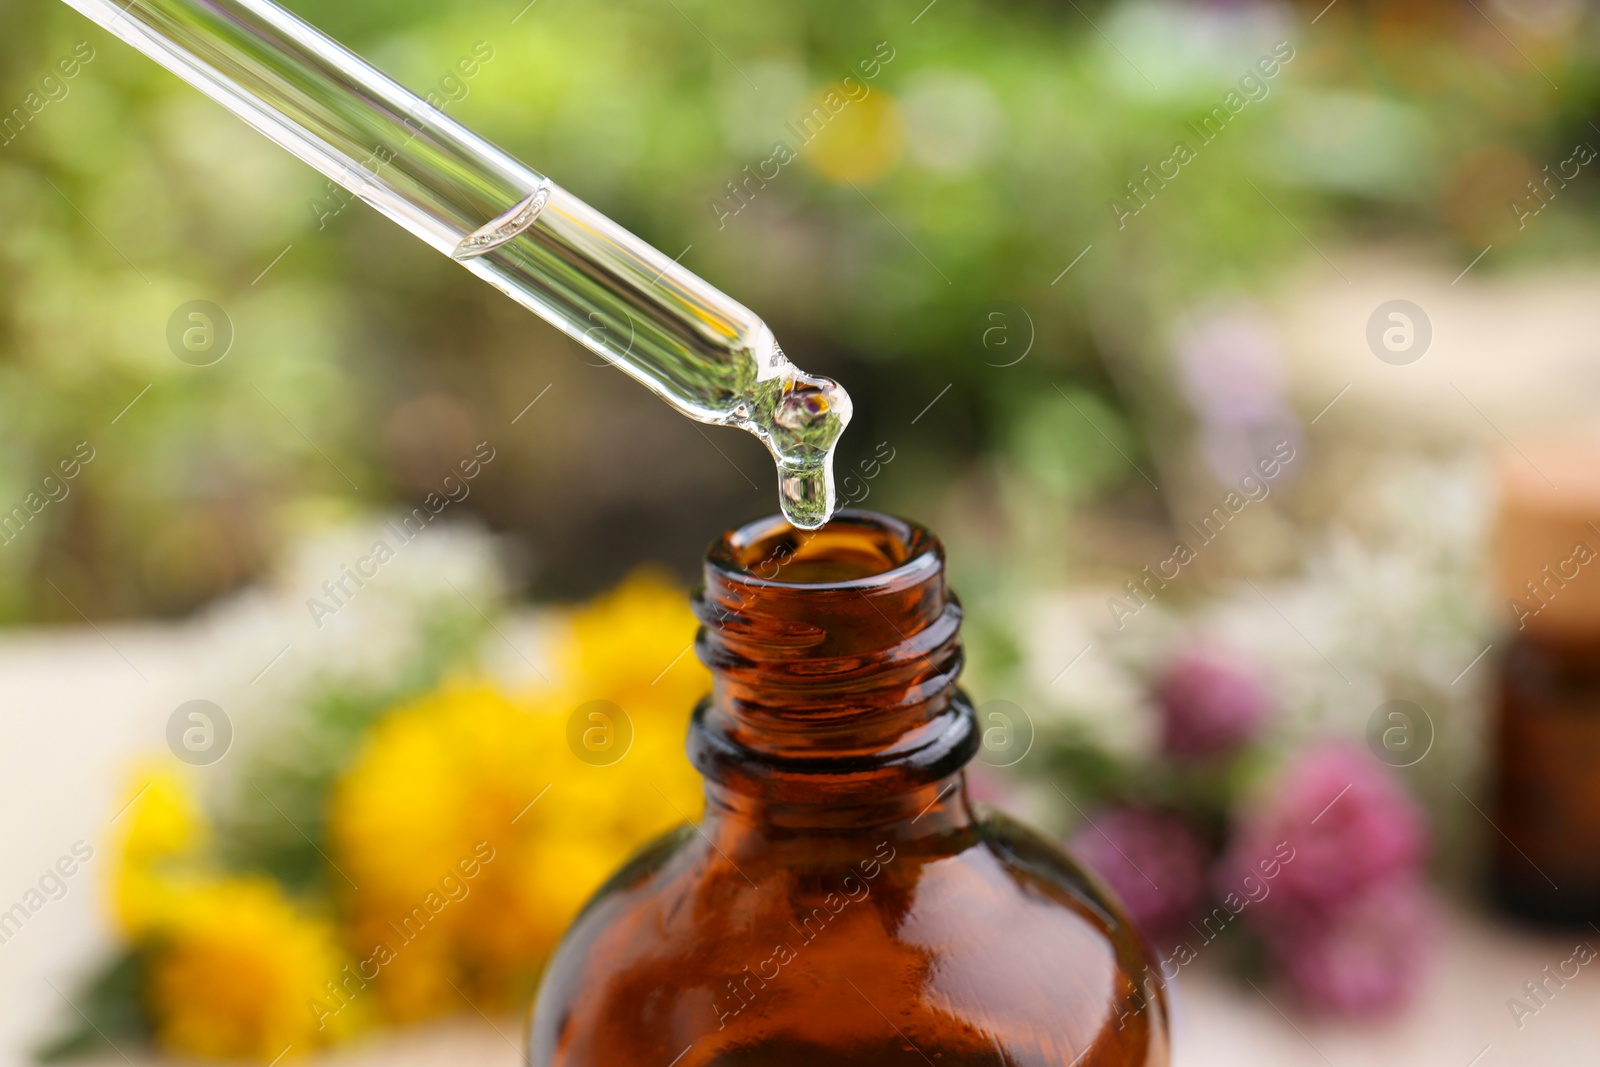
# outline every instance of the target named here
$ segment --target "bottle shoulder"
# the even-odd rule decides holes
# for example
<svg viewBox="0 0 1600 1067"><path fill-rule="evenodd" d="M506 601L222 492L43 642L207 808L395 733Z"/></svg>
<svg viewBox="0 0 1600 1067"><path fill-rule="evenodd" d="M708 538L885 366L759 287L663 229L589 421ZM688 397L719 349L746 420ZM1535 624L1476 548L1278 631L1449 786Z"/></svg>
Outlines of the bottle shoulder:
<svg viewBox="0 0 1600 1067"><path fill-rule="evenodd" d="M847 1049L879 1041L881 1054L931 1043L949 1064L1165 1064L1165 1007L1141 942L1100 889L1050 841L1007 816L987 811L962 828L919 837L899 828L777 840L711 836L694 827L682 828L644 851L609 883L572 928L546 973L533 1034L534 1064L565 1067L654 1055L641 1048L605 1048L611 1059L557 1056L563 1044L618 1040L600 1035L604 1020L634 1019L640 1033L661 1033L668 1062L688 1045L728 1050L781 1034L792 1046L848 1064ZM711 1057L683 1063L788 1062ZM1106 1055L1077 1058L1092 1044L1105 1045ZM905 1034L884 1026L891 1017Z"/></svg>

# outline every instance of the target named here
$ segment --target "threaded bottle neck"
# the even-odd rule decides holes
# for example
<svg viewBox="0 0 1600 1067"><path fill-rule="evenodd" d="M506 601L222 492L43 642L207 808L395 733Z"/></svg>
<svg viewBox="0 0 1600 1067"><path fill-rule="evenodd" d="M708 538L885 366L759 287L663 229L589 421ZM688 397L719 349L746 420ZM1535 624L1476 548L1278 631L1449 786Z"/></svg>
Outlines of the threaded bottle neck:
<svg viewBox="0 0 1600 1067"><path fill-rule="evenodd" d="M730 532L711 547L694 607L702 625L695 648L714 676L712 696L697 710L690 740L690 757L714 787L778 803L868 803L925 786L958 770L975 752L978 740L970 707L955 686L963 661L958 635L962 609L946 587L943 552L937 538L920 526L873 513L845 511L818 531L799 531L775 516Z"/></svg>

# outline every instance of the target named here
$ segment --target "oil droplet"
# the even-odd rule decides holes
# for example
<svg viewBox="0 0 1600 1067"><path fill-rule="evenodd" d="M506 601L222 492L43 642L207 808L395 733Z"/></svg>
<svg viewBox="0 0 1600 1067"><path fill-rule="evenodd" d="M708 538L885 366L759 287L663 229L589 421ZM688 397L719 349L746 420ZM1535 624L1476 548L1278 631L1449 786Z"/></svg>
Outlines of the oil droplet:
<svg viewBox="0 0 1600 1067"><path fill-rule="evenodd" d="M826 523L833 510L832 472L829 466L819 466L809 469L783 472L780 477L780 505L785 516L792 525L804 529L815 529Z"/></svg>
<svg viewBox="0 0 1600 1067"><path fill-rule="evenodd" d="M774 345L774 354L768 364L777 372L761 383L749 403L750 417L737 423L763 440L775 458L779 475L779 503L785 517L796 527L812 530L824 524L832 514L836 501L832 464L835 447L853 411L848 394L834 381L805 374L788 361Z"/></svg>

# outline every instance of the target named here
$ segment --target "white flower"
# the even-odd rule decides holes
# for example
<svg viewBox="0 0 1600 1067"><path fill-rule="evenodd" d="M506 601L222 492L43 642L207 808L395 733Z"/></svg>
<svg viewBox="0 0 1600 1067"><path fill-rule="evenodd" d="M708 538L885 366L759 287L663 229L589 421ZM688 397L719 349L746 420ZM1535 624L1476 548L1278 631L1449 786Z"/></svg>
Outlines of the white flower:
<svg viewBox="0 0 1600 1067"><path fill-rule="evenodd" d="M1131 758L1145 757L1155 750L1155 719L1141 678L1126 659L1114 654L1106 631L1113 627L1105 607L1107 590L1091 592L1045 595L1023 609L1024 678L1029 696L1017 702L1027 707L1038 731L1066 730L1112 753ZM1150 634L1164 630L1163 621L1152 606L1138 618Z"/></svg>

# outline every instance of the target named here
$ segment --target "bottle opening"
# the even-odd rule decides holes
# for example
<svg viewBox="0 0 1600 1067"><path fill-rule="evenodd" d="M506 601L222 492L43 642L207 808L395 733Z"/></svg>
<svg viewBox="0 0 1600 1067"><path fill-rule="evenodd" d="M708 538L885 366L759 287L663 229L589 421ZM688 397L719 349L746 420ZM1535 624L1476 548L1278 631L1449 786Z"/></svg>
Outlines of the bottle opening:
<svg viewBox="0 0 1600 1067"><path fill-rule="evenodd" d="M815 531L800 530L775 515L729 532L712 544L693 606L702 624L695 650L713 673L713 694L697 711L688 746L694 763L715 787L734 793L807 804L906 793L954 773L971 758L979 742L973 710L955 686L963 663L958 634L962 609L946 587L942 550L935 534L917 524L871 512L846 510Z"/></svg>
<svg viewBox="0 0 1600 1067"><path fill-rule="evenodd" d="M924 529L880 514L842 510L827 524L815 530L798 529L777 516L756 521L726 535L710 552L710 563L744 578L779 586L829 586L874 585L925 556L932 558L937 552L937 544Z"/></svg>

